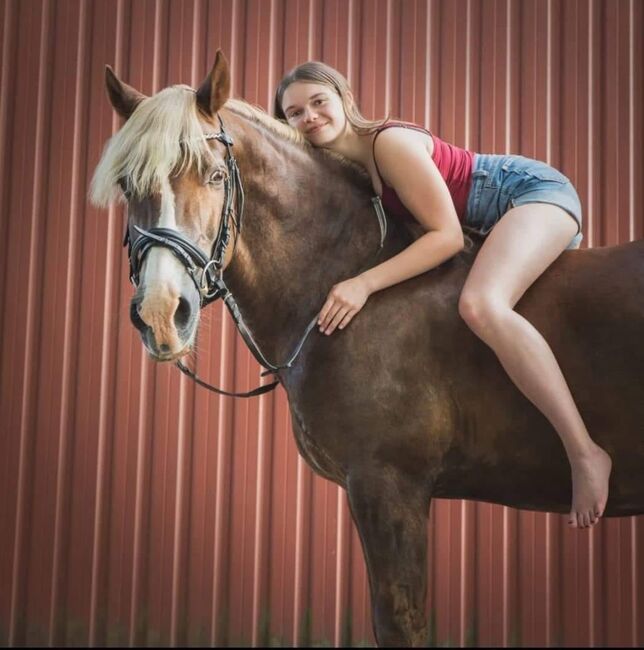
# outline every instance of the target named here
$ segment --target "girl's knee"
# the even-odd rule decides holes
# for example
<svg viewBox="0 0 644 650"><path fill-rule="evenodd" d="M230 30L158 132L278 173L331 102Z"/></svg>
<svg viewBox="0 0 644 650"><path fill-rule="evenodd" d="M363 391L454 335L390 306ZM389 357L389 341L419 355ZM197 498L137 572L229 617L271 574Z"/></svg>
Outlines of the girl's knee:
<svg viewBox="0 0 644 650"><path fill-rule="evenodd" d="M459 314L473 332L479 334L492 329L501 322L503 314L511 309L507 304L491 295L486 295L479 292L473 292L463 291L460 297L458 307Z"/></svg>

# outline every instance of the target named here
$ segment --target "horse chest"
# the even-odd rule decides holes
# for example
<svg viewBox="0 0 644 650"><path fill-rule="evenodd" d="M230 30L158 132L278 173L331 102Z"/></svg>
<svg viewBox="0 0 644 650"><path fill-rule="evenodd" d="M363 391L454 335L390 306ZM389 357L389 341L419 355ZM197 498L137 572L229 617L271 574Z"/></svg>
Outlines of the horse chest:
<svg viewBox="0 0 644 650"><path fill-rule="evenodd" d="M291 404L292 425L295 439L299 452L305 460L312 468L318 474L341 485L345 484L345 472L341 465L332 458L331 456L311 433L308 427L295 407Z"/></svg>

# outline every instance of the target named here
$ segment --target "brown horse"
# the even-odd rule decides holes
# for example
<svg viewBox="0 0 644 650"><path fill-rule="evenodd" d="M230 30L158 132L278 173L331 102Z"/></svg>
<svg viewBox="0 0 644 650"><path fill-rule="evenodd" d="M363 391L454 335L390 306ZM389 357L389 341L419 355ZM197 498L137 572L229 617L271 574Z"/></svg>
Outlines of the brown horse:
<svg viewBox="0 0 644 650"><path fill-rule="evenodd" d="M375 635L380 645L422 645L427 641L426 598L427 517L431 497L481 500L525 509L569 513L572 475L562 445L546 419L517 390L493 354L458 317L457 302L478 243L428 273L373 295L352 325L328 338L313 329L290 367L275 371L288 396L298 450L316 472L344 487L361 538L369 574ZM410 236L391 225L383 246L370 200L370 183L358 169L302 142L292 130L242 102L229 99L229 71L219 52L213 69L197 92L184 86L171 87L148 99L123 83L108 68L107 83L112 105L127 121L107 146L93 180L93 200L103 206L123 191L128 202L134 276L138 286L132 302L132 319L152 357L172 361L186 353L193 342L204 297L212 297L210 280L224 267L223 278L260 350L273 363L290 357L332 285L402 250ZM644 513L644 240L612 248L565 252L525 295L516 308L545 335L559 361L591 434L611 454L614 465L605 517ZM146 234L157 232L195 245L188 258L204 260L196 272L170 242L160 243ZM227 251L217 245L223 213L234 221ZM241 222L241 199L233 151L245 193L245 219ZM214 245L221 262L203 271ZM136 241L148 243L144 254Z"/></svg>

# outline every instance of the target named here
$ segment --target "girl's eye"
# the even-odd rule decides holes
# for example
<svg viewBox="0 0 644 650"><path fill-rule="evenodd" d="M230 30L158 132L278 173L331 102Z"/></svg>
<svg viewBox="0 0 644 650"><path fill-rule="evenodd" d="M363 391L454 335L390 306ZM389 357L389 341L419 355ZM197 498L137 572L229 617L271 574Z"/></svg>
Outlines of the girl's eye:
<svg viewBox="0 0 644 650"><path fill-rule="evenodd" d="M226 176L224 170L220 169L216 169L209 177L208 183L215 184L220 184L225 180Z"/></svg>

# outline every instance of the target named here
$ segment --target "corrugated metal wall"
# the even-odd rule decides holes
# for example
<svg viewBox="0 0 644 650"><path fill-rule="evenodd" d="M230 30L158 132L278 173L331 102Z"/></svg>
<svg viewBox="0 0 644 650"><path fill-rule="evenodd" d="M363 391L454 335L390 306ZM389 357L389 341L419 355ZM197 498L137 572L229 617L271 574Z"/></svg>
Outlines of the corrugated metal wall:
<svg viewBox="0 0 644 650"><path fill-rule="evenodd" d="M447 140L481 151L521 153L550 161L574 180L585 208L585 246L608 245L643 237L644 3L640 0L227 0L3 0L0 4L1 59L0 96L0 350L0 644L126 644L345 643L372 642L365 569L343 492L313 475L296 454L284 392L249 401L212 397L168 367L150 363L128 319L129 296L120 211L100 212L86 205L87 184L105 141L118 126L103 90L103 65L110 62L124 79L148 94L174 82L199 83L220 46L232 62L233 94L268 108L280 74L303 59L320 58L347 74L368 116L391 114L425 124ZM590 532L568 531L562 518L476 503L436 501L432 509L429 605L436 644L644 645L644 519L606 520ZM198 373L226 386L244 390L256 385L260 373L219 305L209 308L199 343Z"/></svg>

